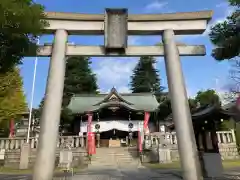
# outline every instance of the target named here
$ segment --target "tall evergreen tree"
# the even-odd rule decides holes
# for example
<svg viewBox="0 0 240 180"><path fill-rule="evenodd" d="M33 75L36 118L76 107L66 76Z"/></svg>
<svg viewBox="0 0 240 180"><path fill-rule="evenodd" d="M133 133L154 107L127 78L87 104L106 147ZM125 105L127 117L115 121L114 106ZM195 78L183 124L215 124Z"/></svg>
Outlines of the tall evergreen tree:
<svg viewBox="0 0 240 180"><path fill-rule="evenodd" d="M154 66L154 65L156 62L155 57L145 56L142 57L141 57L138 63L134 69L133 74L131 77L131 79L130 86L133 93L148 92L153 92L158 93L162 91L164 87L160 86L160 78L158 72Z"/></svg>
<svg viewBox="0 0 240 180"><path fill-rule="evenodd" d="M67 123L72 120L71 111L65 107L69 106L68 105L72 96L75 94L92 93L98 93L98 89L96 76L92 71L90 67L91 62L89 58L87 57L69 57L66 61L66 69L64 85L63 99L62 106L61 119L61 123L62 125ZM35 110L36 114L40 117L42 110L44 102L44 96L37 110Z"/></svg>
<svg viewBox="0 0 240 180"><path fill-rule="evenodd" d="M238 0L228 0L231 6L235 6L235 10L231 15L226 18L226 20L213 26L209 35L210 37L211 42L216 46L213 50L212 52L212 56L217 60L221 60L234 58L235 57L239 57L240 53L240 8L239 10L240 5L240 1Z"/></svg>
<svg viewBox="0 0 240 180"><path fill-rule="evenodd" d="M27 105L25 96L23 90L23 84L22 79L20 75L20 70L17 68L15 68L10 71L6 73L0 73L0 127L6 129L8 126L11 119L17 119L20 114L27 111Z"/></svg>
<svg viewBox="0 0 240 180"><path fill-rule="evenodd" d="M63 101L63 107L67 106L72 95L76 94L89 93L97 93L98 88L97 83L96 75L93 73L90 67L91 62L89 58L87 57L69 57L66 62L66 70L64 86Z"/></svg>

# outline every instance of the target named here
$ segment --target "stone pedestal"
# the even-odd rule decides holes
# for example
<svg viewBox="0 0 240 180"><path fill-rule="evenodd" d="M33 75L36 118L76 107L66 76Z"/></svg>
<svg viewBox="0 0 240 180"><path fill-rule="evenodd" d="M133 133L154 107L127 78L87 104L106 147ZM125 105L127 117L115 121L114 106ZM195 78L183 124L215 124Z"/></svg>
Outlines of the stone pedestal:
<svg viewBox="0 0 240 180"><path fill-rule="evenodd" d="M59 167L63 168L67 168L65 169L70 170L72 164L73 158L73 154L71 150L64 150L60 151L60 154Z"/></svg>
<svg viewBox="0 0 240 180"><path fill-rule="evenodd" d="M172 162L171 158L171 154L170 149L166 148L160 148L158 149L159 157L159 163L171 163Z"/></svg>
<svg viewBox="0 0 240 180"><path fill-rule="evenodd" d="M218 153L203 153L203 163L204 167L205 177L212 178L217 178L222 177L223 173L223 167L221 157L222 156Z"/></svg>
<svg viewBox="0 0 240 180"><path fill-rule="evenodd" d="M5 149L0 149L0 166L3 166L4 165L5 155Z"/></svg>
<svg viewBox="0 0 240 180"><path fill-rule="evenodd" d="M22 143L20 157L19 169L23 170L24 169L28 169L29 160L30 150L30 145L28 143L24 143L23 145Z"/></svg>

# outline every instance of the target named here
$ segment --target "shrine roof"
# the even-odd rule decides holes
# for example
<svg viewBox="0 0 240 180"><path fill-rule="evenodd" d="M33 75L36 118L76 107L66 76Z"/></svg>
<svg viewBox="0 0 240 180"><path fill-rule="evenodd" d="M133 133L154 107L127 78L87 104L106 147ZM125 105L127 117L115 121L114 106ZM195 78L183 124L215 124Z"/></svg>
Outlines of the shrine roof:
<svg viewBox="0 0 240 180"><path fill-rule="evenodd" d="M193 121L194 120L195 120L203 118L208 116L212 114L216 114L216 113L228 116L235 116L236 114L234 107L235 109L236 102L235 101L231 102L222 106L214 105L202 107L197 108L196 110L191 113ZM164 120L169 121L171 121L173 117L172 118L172 114L171 114Z"/></svg>
<svg viewBox="0 0 240 180"><path fill-rule="evenodd" d="M72 97L68 107L74 114L79 113L83 113L95 111L106 107L117 106L123 107L133 111L146 111L153 112L158 110L159 103L157 101L155 96L151 93L118 93L115 88L112 88L111 92L107 94L77 94Z"/></svg>

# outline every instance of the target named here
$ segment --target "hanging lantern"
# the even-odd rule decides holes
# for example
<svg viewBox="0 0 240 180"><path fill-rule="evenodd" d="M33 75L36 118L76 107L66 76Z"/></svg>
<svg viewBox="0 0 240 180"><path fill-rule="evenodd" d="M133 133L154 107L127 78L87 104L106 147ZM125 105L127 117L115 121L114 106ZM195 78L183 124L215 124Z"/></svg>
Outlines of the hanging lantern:
<svg viewBox="0 0 240 180"><path fill-rule="evenodd" d="M99 113L97 113L97 120L99 123Z"/></svg>
<svg viewBox="0 0 240 180"><path fill-rule="evenodd" d="M132 129L133 127L133 123L129 123L128 127L130 128L128 129Z"/></svg>
<svg viewBox="0 0 240 180"><path fill-rule="evenodd" d="M129 113L129 118L128 118L130 122L131 120L131 110Z"/></svg>
<svg viewBox="0 0 240 180"><path fill-rule="evenodd" d="M99 132L100 126L101 125L97 124L95 126L96 132Z"/></svg>

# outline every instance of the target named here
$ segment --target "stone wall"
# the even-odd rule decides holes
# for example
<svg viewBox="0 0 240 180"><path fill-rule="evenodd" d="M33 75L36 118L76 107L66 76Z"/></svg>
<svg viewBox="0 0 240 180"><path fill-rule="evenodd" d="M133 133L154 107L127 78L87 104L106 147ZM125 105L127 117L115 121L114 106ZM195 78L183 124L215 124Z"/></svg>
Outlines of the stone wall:
<svg viewBox="0 0 240 180"><path fill-rule="evenodd" d="M0 156L1 165L6 167L13 168L19 168L20 166L21 148L23 144L26 144L26 138L0 138L0 150L4 150L4 154L1 153ZM55 161L56 167L59 166L59 160L60 152L62 149L62 147L66 141L69 141L71 150L73 153L73 160L72 165L75 166L80 166L85 165L89 161L85 147L85 137L73 136L60 136L57 144L56 159ZM30 138L29 143L29 151L27 150L28 153L27 158L28 159L24 158L25 162L28 162L28 168L32 168L34 165L36 158L38 142L38 139L34 138Z"/></svg>
<svg viewBox="0 0 240 180"><path fill-rule="evenodd" d="M151 135L151 151L144 151L144 156L143 154L142 161L145 162L155 162L159 161L160 158L159 151L163 146L169 150L170 152L171 161L179 161L179 154L178 150L176 133L174 132L169 133L167 132L163 133L159 132ZM231 131L218 131L217 133L219 150L223 160L231 160L238 159L240 158L239 154L239 150L237 146L236 141L235 134L233 130L229 130Z"/></svg>
<svg viewBox="0 0 240 180"><path fill-rule="evenodd" d="M226 145L219 145L219 150L223 161L224 160L235 160L240 158L238 149L236 144L228 144ZM179 155L178 148L171 148L170 151L172 159L172 161L178 161L179 159Z"/></svg>
<svg viewBox="0 0 240 180"><path fill-rule="evenodd" d="M5 167L17 169L19 168L20 160L20 149L17 149L13 150L7 150L5 153L4 163L3 166ZM74 167L87 165L89 159L88 158L86 150L82 148L78 148L70 150L73 152L73 162L72 164ZM31 169L34 165L36 158L37 150L35 149L30 149L29 161L28 168L30 168ZM58 148L56 152L55 165L57 168L59 165L59 157L61 149Z"/></svg>
<svg viewBox="0 0 240 180"><path fill-rule="evenodd" d="M239 159L239 153L236 143L231 143L233 144L219 144L219 150L223 160L230 160Z"/></svg>

